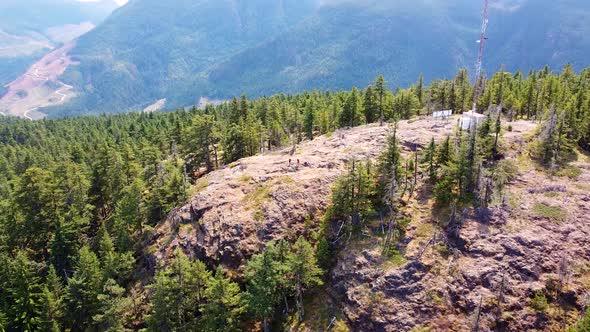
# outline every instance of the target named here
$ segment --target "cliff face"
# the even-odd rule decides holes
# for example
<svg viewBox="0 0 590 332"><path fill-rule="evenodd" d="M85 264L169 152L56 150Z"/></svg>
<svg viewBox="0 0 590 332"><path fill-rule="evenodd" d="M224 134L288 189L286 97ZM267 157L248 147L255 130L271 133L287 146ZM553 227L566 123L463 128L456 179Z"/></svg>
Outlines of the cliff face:
<svg viewBox="0 0 590 332"><path fill-rule="evenodd" d="M196 193L188 204L173 211L164 223L156 229L150 249L154 261L164 261L177 248L181 248L189 255L211 263L219 263L228 268L237 269L244 263L244 259L261 250L267 241L275 239L293 240L302 234L317 230L322 216L329 203L333 183L346 169L347 163L354 160L376 159L384 146L386 138L391 129L386 126L370 125L351 129L339 130L329 136L320 137L297 146L294 152L291 148L243 159L211 173L199 180L196 186ZM398 132L401 142L427 144L432 136L441 138L453 131L456 121L438 122L425 119L412 122L404 121L400 123Z"/></svg>
<svg viewBox="0 0 590 332"><path fill-rule="evenodd" d="M521 121L511 123L513 130L504 134L504 154L519 166L518 177L506 187L504 198L486 213L469 209L458 212L462 221L458 238L450 249L443 245L445 237L440 225L442 217L433 211L429 185L420 184L415 197L409 200L403 211L411 220L407 233L400 246L400 256L395 261L381 255L381 236L369 235L347 243L338 255L336 267L329 274L326 289L342 312L342 317L354 331L408 331L422 327L435 331L471 331L477 323L481 331L497 330L516 331L524 330L559 331L574 320L585 304L590 280L590 159L582 154L574 165L580 172L577 177L551 176L535 168L526 155L526 137L535 129L535 124ZM372 125L334 132L331 136L304 142L295 149L287 149L245 159L207 175L197 183L194 196L186 205L175 210L154 232L148 251L153 265L165 263L172 252L177 248L212 265L219 263L236 274L250 256L260 251L269 240L284 239L293 240L302 234L309 234L319 228L321 218L329 204L333 182L345 172L348 161L376 159L384 146L390 128ZM425 146L431 139L440 140L454 131L457 117L445 122L426 119L400 122L397 132L405 155L414 143ZM531 299L540 291L549 303L547 310L535 310ZM379 225L369 225L374 231Z"/></svg>

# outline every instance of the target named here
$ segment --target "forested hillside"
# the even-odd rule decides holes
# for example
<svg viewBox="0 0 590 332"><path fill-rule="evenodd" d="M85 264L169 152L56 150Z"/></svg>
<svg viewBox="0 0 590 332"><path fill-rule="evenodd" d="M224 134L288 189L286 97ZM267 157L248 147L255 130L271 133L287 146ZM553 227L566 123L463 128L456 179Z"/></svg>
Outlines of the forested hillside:
<svg viewBox="0 0 590 332"><path fill-rule="evenodd" d="M465 69L458 72L455 77L425 85L420 77L410 88L391 90L382 75L363 90L276 95L251 100L245 95L217 106L164 113L141 113L35 121L0 118L0 307L0 330L123 330L176 331L181 330L226 331L260 329L285 323L280 317L284 312L297 321L315 313L304 310L310 303L309 294L326 282L339 250L346 250L347 237L362 237L378 228L385 232L379 236L384 254L394 260L400 257L399 243L403 242L406 217L400 213L417 188L418 175L425 180L436 205L437 212L450 218L444 229L451 240L461 227L454 219L459 210L471 208L490 209L496 196L513 178L518 166L507 160L502 136L516 119L540 127L527 140L527 156L544 173L577 172L570 162L590 149L590 68L578 74L568 65L558 74L547 68L529 73L497 71L488 81L479 80L483 92L477 100L477 111L488 115L478 128L448 133L446 139L423 146L413 143L411 153L404 153L395 129L397 121L428 115L442 109L453 109L458 113L470 109L474 93ZM221 254L207 257L197 252L183 252L172 234L165 233L169 213L211 184L201 181L203 175L242 168L236 161L263 152L282 151L285 165L300 168L297 147L322 135L334 135L334 141L347 139L338 129L378 122L393 127L385 145L373 147L384 151L375 161L350 161L349 171L334 184L331 204L317 208L325 213L317 219L300 220L304 227L316 223L309 232L294 232L282 240L266 243L259 253L248 253L236 268ZM244 204L263 206L263 201L272 195L260 185L243 199ZM171 256L155 256L154 245L178 248ZM214 225L209 236L221 243L224 226ZM589 317L571 328L586 331ZM265 223L265 211L254 215L256 222ZM190 209L186 213L193 217L207 212ZM449 241L445 250L462 250ZM369 224L381 217L381 225L373 228ZM338 328L345 329L346 321L337 321ZM280 200L282 196L272 193L273 199Z"/></svg>
<svg viewBox="0 0 590 332"><path fill-rule="evenodd" d="M266 96L276 93L296 93L313 89L338 90L367 85L378 73L388 76L394 86L407 86L422 72L427 82L439 77L450 76L460 68L474 66L480 33L482 7L480 2L467 0L455 1L352 1L344 0L322 1L201 1L197 2L141 0L129 3L93 32L83 37L71 54L81 65L70 67L62 79L75 87L81 97L65 106L43 112L54 116L143 109L158 100L166 98L168 108L198 104L200 97L227 101L242 92L254 97ZM556 69L571 63L578 71L587 65L585 54L590 50L590 32L585 24L590 14L589 2L581 0L556 1L508 0L491 0L489 32L484 65L487 72L497 71L503 63L509 71L537 69L548 63Z"/></svg>
<svg viewBox="0 0 590 332"><path fill-rule="evenodd" d="M3 93L4 85L15 79L20 75L33 63L55 47L67 42L85 32L90 28L99 23L118 7L113 0L103 0L95 2L81 2L74 0L29 0L25 1L3 0L0 4L0 97Z"/></svg>

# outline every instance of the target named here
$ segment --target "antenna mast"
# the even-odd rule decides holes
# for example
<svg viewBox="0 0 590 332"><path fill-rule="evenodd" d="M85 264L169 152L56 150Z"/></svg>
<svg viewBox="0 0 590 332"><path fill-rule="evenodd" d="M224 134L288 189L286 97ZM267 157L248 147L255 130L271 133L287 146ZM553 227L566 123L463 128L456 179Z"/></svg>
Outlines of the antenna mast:
<svg viewBox="0 0 590 332"><path fill-rule="evenodd" d="M478 59L476 65L475 86L473 106L473 111L475 111L476 107L477 100L481 93L481 89L483 82L478 85L478 81L482 75L482 67L484 47L487 39L486 32L487 34L488 18L488 10L489 0L484 0L485 4L484 6L482 27L480 39L478 42L479 44L479 48Z"/></svg>

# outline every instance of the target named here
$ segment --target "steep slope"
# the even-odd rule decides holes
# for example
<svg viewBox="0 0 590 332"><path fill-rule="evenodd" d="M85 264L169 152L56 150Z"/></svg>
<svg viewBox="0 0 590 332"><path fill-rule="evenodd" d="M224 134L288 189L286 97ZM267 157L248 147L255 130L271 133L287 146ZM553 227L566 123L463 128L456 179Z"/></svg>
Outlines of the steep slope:
<svg viewBox="0 0 590 332"><path fill-rule="evenodd" d="M112 15L103 25L80 39L78 45L71 54L75 60L80 62L80 66L70 68L64 77L65 81L80 90L82 96L75 104L60 113L108 111L113 112L142 108L164 97L175 105L196 104L201 96L215 95L206 83L206 73L209 67L284 31L310 13L316 7L313 0L300 1L292 0L277 1L271 0L241 1L233 0L172 1L142 0L131 2Z"/></svg>
<svg viewBox="0 0 590 332"><path fill-rule="evenodd" d="M262 95L279 91L295 92L311 88L337 89L368 85L377 74L384 74L393 84L405 86L413 83L421 72L427 81L438 78L448 77L462 67L473 68L477 49L476 41L479 37L481 3L476 1L438 2L420 0L409 3L374 1L353 2L341 1L327 2L318 13L295 28L272 41L237 55L227 62L215 67L210 76L211 82L234 94L242 89L252 95ZM561 68L571 62L578 71L588 63L583 54L590 51L590 30L584 23L590 16L590 3L573 0L564 2L525 1L491 1L489 37L485 57L485 69L489 72L497 71L503 63L508 71L526 71L549 64L554 68Z"/></svg>
<svg viewBox="0 0 590 332"><path fill-rule="evenodd" d="M141 109L165 97L169 108L194 104L202 97L226 99L244 92L251 96L267 95L276 92L296 92L313 89L336 89L367 85L377 74L384 74L393 85L405 86L415 81L421 72L427 80L446 77L462 67L472 68L475 60L481 22L481 3L467 0L453 2L420 0L411 2L390 1L309 0L303 1L172 1L138 0L130 3L104 23L100 28L84 37L72 52L73 57L81 62L80 67L70 67L62 79L75 87L81 97L64 107L48 110L54 116L80 113L119 112L131 109ZM509 71L536 69L547 64L558 69L570 61L577 70L588 63L584 55L590 50L590 32L585 22L590 15L590 3L582 0L553 1L511 0L491 0L489 37L484 68L489 72L497 70L503 63Z"/></svg>
<svg viewBox="0 0 590 332"><path fill-rule="evenodd" d="M81 2L73 0L60 0L56 1L44 0L29 0L25 1L3 0L0 4L0 86L12 81L30 65L50 50L77 37L93 28L119 6L111 0L103 0L95 2Z"/></svg>

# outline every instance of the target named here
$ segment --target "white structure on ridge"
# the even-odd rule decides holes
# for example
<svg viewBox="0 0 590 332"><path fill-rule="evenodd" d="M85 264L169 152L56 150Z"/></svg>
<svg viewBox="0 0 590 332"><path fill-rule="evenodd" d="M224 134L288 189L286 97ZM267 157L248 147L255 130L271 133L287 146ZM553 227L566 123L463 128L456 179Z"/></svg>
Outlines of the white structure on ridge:
<svg viewBox="0 0 590 332"><path fill-rule="evenodd" d="M476 127L482 122L486 119L486 116L482 114L477 113L473 111L470 111L463 113L460 119L460 125L462 130L468 130L472 127Z"/></svg>
<svg viewBox="0 0 590 332"><path fill-rule="evenodd" d="M446 119L452 116L453 112L453 110L445 110L441 111L437 111L433 112L433 115L432 115L434 119Z"/></svg>

